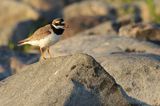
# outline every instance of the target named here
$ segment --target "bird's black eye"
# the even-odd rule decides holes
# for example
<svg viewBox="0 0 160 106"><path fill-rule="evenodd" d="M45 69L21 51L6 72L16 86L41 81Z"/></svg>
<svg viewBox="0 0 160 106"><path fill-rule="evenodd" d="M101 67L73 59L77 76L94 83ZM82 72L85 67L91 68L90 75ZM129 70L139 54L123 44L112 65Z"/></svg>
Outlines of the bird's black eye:
<svg viewBox="0 0 160 106"><path fill-rule="evenodd" d="M56 26L60 24L58 23L54 23Z"/></svg>

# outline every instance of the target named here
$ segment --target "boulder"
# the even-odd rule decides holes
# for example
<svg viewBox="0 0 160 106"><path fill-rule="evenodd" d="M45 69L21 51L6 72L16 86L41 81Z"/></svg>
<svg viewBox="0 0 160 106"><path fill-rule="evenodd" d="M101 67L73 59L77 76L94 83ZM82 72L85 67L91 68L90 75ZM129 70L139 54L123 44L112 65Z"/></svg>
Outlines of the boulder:
<svg viewBox="0 0 160 106"><path fill-rule="evenodd" d="M76 54L74 55L50 59L33 64L25 68L18 74L12 76L0 83L0 104L3 106L17 106L76 106L74 105L83 106L98 106L102 105L107 106L131 106L127 100L122 94L120 86L118 86L113 78L90 56L82 54Z"/></svg>
<svg viewBox="0 0 160 106"><path fill-rule="evenodd" d="M160 41L160 27L158 25L143 23L138 23L136 24L131 24L120 28L119 32L119 36L123 36L127 37L136 38L142 40L149 40L156 41Z"/></svg>
<svg viewBox="0 0 160 106"><path fill-rule="evenodd" d="M124 52L131 52L142 53L140 52L147 53L160 54L160 48L158 45L145 41L141 41L134 39L123 37L114 36L106 35L90 35L92 36L84 35L83 34L81 35L75 36L71 38L64 40L63 40L52 46L50 52L51 50L52 55L56 57L59 56L66 55L79 52L86 53L93 56L93 57L97 57L104 56L111 53Z"/></svg>
<svg viewBox="0 0 160 106"><path fill-rule="evenodd" d="M142 20L141 15L141 11L139 6L134 2L134 1L130 3L125 3L121 5L120 4L117 8L117 12L119 17L130 16L130 20L133 22L138 23L136 22L141 22ZM139 3L138 1L137 3Z"/></svg>
<svg viewBox="0 0 160 106"><path fill-rule="evenodd" d="M104 22L109 20L110 19L106 16L84 16L80 17L76 17L72 18L66 20L66 22L69 26L71 28L66 29L63 35L63 38L61 39L64 39L77 35L77 33L79 33L88 29L95 27L100 24ZM108 30L107 29L108 33L110 28L111 30L110 25L110 23L107 28Z"/></svg>
<svg viewBox="0 0 160 106"><path fill-rule="evenodd" d="M10 38L14 35L14 36L18 36L21 39L25 37L30 33L31 27L33 25L32 21L38 19L39 16L37 12L27 5L17 1L9 0L2 0L0 4L0 36L1 37L0 41L0 45L7 45L9 42ZM4 23L5 21L5 25Z"/></svg>
<svg viewBox="0 0 160 106"><path fill-rule="evenodd" d="M150 11L146 2L145 1L141 1L139 4L140 9L141 11L141 15L144 22L151 22L152 20L152 15L150 15Z"/></svg>
<svg viewBox="0 0 160 106"><path fill-rule="evenodd" d="M85 1L81 0L83 1L75 3L69 5L65 7L63 11L63 15L65 19L70 26L70 29L67 29L64 33L64 35L62 39L65 39L76 35L76 34L86 30L97 26L98 25L110 20L112 20L112 21L116 19L116 13L113 7L110 6L105 3L107 2L97 1ZM111 32L112 34L112 28L110 28L110 22L109 25L107 27L107 32ZM114 30L113 34L115 32ZM99 30L98 32L100 32Z"/></svg>
<svg viewBox="0 0 160 106"><path fill-rule="evenodd" d="M159 12L160 9L159 4L160 6L159 0L154 0L152 1L148 1L150 3L146 3L148 2L146 1L142 1L138 3L136 4L138 4L141 11L141 15L143 19L144 22L155 22L159 23L159 19L160 11Z"/></svg>
<svg viewBox="0 0 160 106"><path fill-rule="evenodd" d="M118 84L120 84L124 89L127 94L132 97L144 102L145 103L152 106L159 106L160 104L160 82L159 84L160 78L160 56L158 55L149 54L139 53L118 53L116 54L111 54L107 56L99 58L98 60L101 61L101 65L105 68L110 75L114 77Z"/></svg>
<svg viewBox="0 0 160 106"><path fill-rule="evenodd" d="M135 24L135 23L138 23L141 22L141 19L138 19L138 18L137 19L133 19L134 16L128 14L127 15L124 15L120 17L117 20L118 23L120 24L120 27L119 28L120 29L120 27L125 26L130 24ZM136 17L135 17L136 18ZM119 31L119 30L118 31Z"/></svg>
<svg viewBox="0 0 160 106"><path fill-rule="evenodd" d="M19 70L23 68L25 66L33 63L37 61L38 61L39 55L35 54L27 54L14 51L6 47L0 47L0 80L4 80L3 79L8 77L9 76L19 72Z"/></svg>
<svg viewBox="0 0 160 106"><path fill-rule="evenodd" d="M107 15L111 17L111 18L115 18L116 13L113 7L108 5L106 2L99 1L95 1L95 0L94 1L86 0L87 1L83 1L75 3L74 3L65 7L63 11L63 17L64 15L65 19L69 19L74 17L89 16L107 16Z"/></svg>
<svg viewBox="0 0 160 106"><path fill-rule="evenodd" d="M154 1L155 5L155 10L157 15L159 16L160 14L160 10L159 12L160 8L160 5L159 7L160 3L158 0L156 0Z"/></svg>
<svg viewBox="0 0 160 106"><path fill-rule="evenodd" d="M117 35L118 31L120 27L120 24L118 22L106 21L108 22L104 22L94 27L81 32L76 35L105 35L106 34L110 36L114 36Z"/></svg>
<svg viewBox="0 0 160 106"><path fill-rule="evenodd" d="M43 17L45 20L50 21L55 17L57 17L61 16L61 13L63 8L65 4L65 1L63 0L20 0L18 1L24 4L26 4L33 8L35 10L37 10L41 17Z"/></svg>
<svg viewBox="0 0 160 106"><path fill-rule="evenodd" d="M82 1L84 0L63 0L65 5L69 5L73 3Z"/></svg>

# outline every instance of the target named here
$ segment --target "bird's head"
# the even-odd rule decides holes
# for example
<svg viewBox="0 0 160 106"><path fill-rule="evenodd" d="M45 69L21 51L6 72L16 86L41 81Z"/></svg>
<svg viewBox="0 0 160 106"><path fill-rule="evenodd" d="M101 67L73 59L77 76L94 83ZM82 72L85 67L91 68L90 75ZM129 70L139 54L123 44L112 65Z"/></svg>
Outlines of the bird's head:
<svg viewBox="0 0 160 106"><path fill-rule="evenodd" d="M68 28L68 24L67 26L65 22L62 18L57 18L52 21L52 26L57 29L63 29Z"/></svg>

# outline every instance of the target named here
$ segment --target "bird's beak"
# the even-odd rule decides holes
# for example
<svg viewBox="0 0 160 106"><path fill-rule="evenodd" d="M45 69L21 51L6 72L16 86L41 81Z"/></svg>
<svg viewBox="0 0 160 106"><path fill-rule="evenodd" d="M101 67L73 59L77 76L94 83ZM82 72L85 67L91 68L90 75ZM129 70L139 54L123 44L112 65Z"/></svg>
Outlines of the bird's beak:
<svg viewBox="0 0 160 106"><path fill-rule="evenodd" d="M65 23L64 28L70 28L70 26L69 25Z"/></svg>

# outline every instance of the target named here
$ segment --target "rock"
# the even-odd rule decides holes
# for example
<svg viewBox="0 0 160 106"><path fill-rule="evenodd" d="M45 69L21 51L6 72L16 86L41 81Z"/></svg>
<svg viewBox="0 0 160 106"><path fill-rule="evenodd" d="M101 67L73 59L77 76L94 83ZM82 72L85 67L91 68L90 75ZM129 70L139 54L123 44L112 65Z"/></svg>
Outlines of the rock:
<svg viewBox="0 0 160 106"><path fill-rule="evenodd" d="M159 4L160 5L159 1L158 0L154 0L152 1L142 1L138 3L136 4L138 4L141 11L141 15L143 19L144 22L155 22L155 20L158 24L160 22L158 22L160 13L159 9L160 10Z"/></svg>
<svg viewBox="0 0 160 106"><path fill-rule="evenodd" d="M76 35L76 34L88 29L95 27L100 24L108 20L109 20L109 18L105 16L84 16L80 17L75 17L67 20L67 22L69 25L71 27L66 30L65 31L63 35L63 38L61 39L65 39ZM110 23L107 25L101 26L103 27L107 26L107 30L108 29L107 31L102 31L105 32L109 32L109 30L111 30L113 29L109 27L112 27ZM98 29L100 30L99 27ZM115 32L114 30L113 33Z"/></svg>
<svg viewBox="0 0 160 106"><path fill-rule="evenodd" d="M69 19L74 17L89 16L110 16L111 18L115 18L116 13L115 12L114 8L106 4L106 2L96 1L80 1L82 2L74 3L64 8L63 15L66 18L64 19Z"/></svg>
<svg viewBox="0 0 160 106"><path fill-rule="evenodd" d="M39 54L32 54L34 53L26 54L27 53L14 52L14 55L10 57L10 66L12 70L13 73L12 74L18 73L22 70L21 69L28 65L32 64L38 61L40 57L39 58Z"/></svg>
<svg viewBox="0 0 160 106"><path fill-rule="evenodd" d="M50 59L36 63L27 67L20 73L10 77L10 78L1 82L0 87L0 104L4 106L18 106L23 106L21 105L30 106L76 106L74 105L83 106L89 106L91 105L98 106L102 105L107 106L130 106L127 100L123 96L120 88L116 83L112 77L90 56L82 54L75 54L75 55Z"/></svg>
<svg viewBox="0 0 160 106"><path fill-rule="evenodd" d="M2 80L13 74L18 73L20 69L21 69L25 66L33 63L37 61L38 61L39 56L36 54L26 54L18 52L13 51L6 47L0 47L0 80Z"/></svg>
<svg viewBox="0 0 160 106"><path fill-rule="evenodd" d="M160 6L160 4L158 0L155 0L154 5L155 3L155 11L158 16L160 15L160 10L159 12L160 8L159 4Z"/></svg>
<svg viewBox="0 0 160 106"><path fill-rule="evenodd" d="M81 32L78 34L76 35L106 35L104 34L111 35L117 35L117 33L120 27L120 24L118 22L114 22L108 21L109 22L104 22L101 24L89 29L85 31Z"/></svg>
<svg viewBox="0 0 160 106"><path fill-rule="evenodd" d="M0 50L0 65L1 69L0 67L1 72L0 73L0 80L2 80L7 77L11 75L13 74L11 73L13 73L11 68L10 65L10 60L9 60L12 55L13 57L13 51L10 50L6 47L1 47Z"/></svg>
<svg viewBox="0 0 160 106"><path fill-rule="evenodd" d="M90 36L86 35L77 35L79 36L75 36L66 40L61 41L57 43L58 44L52 46L50 52L51 50L52 55L56 57L59 56L66 55L79 52L86 53L93 56L93 57L97 57L104 56L111 53L124 52L138 52L136 53L142 52L147 53L160 54L160 48L159 46L149 42L145 41L141 41L134 39L123 37L114 36L104 35L94 35Z"/></svg>
<svg viewBox="0 0 160 106"><path fill-rule="evenodd" d="M115 20L116 16L116 13L113 7L107 6L108 5L104 2L100 1L82 1L80 2L74 3L70 5L65 8L64 8L63 12L65 19L70 26L71 28L65 31L62 39L65 39L76 35L76 34L88 29L92 28L96 26L105 22L105 21L112 20L112 21ZM107 27L107 32L111 32L112 28L109 27L111 27L110 24ZM114 30L113 34L115 32ZM98 32L100 32L99 30ZM97 11L99 12L96 12Z"/></svg>
<svg viewBox="0 0 160 106"><path fill-rule="evenodd" d="M27 5L24 4L17 1L9 0L2 0L0 4L0 35L1 39L0 40L0 45L7 45L10 39L14 32L14 36L16 36L18 35L21 39L28 35L30 31L30 29L33 24L32 25L31 21L34 20L38 19L39 16L37 12ZM17 28L20 24L21 26L20 28L19 26L17 30ZM5 25L4 23L5 21Z"/></svg>
<svg viewBox="0 0 160 106"><path fill-rule="evenodd" d="M144 102L145 103L152 106L159 106L160 104L160 82L159 84L160 78L160 56L158 55L149 54L139 53L118 53L116 54L111 54L107 56L103 57L102 57L98 60L101 60L101 64L107 71L108 69L109 74L114 77L118 84L120 84L124 89L127 94L132 97Z"/></svg>
<svg viewBox="0 0 160 106"><path fill-rule="evenodd" d="M119 35L119 36L123 36L127 37L136 38L142 40L149 40L156 41L160 41L160 27L152 24L139 23L137 24L133 24L125 26L120 28Z"/></svg>
<svg viewBox="0 0 160 106"><path fill-rule="evenodd" d="M63 0L65 5L69 5L73 3L82 1L84 0Z"/></svg>
<svg viewBox="0 0 160 106"><path fill-rule="evenodd" d="M11 57L10 60L10 67L12 70L12 74L14 74L18 73L19 70L28 65L25 64L19 59L15 57Z"/></svg>
<svg viewBox="0 0 160 106"><path fill-rule="evenodd" d="M18 0L24 4L26 4L30 6L39 12L40 16L44 18L45 18L45 20L51 21L54 17L58 17L61 16L61 13L64 6L64 0Z"/></svg>
<svg viewBox="0 0 160 106"><path fill-rule="evenodd" d="M139 7L136 3L132 2L133 3L126 3L117 7L117 13L120 18L126 16L126 17L130 17L130 21L136 23L143 21L142 20L141 15L141 11Z"/></svg>
<svg viewBox="0 0 160 106"><path fill-rule="evenodd" d="M0 81L4 79L5 78L6 78L11 75L12 75L11 69L7 67L5 67L5 66L0 64Z"/></svg>
<svg viewBox="0 0 160 106"><path fill-rule="evenodd" d="M135 17L134 20L132 15L125 15L123 16L122 16L117 19L117 23L121 24L120 25L120 27L119 28L123 26L130 25L128 24L133 24L141 22L142 20ZM119 31L119 30L118 29L118 31Z"/></svg>
<svg viewBox="0 0 160 106"><path fill-rule="evenodd" d="M139 3L139 6L141 11L141 15L144 22L151 22L152 20L152 16L150 15L150 11L146 2L142 1Z"/></svg>

